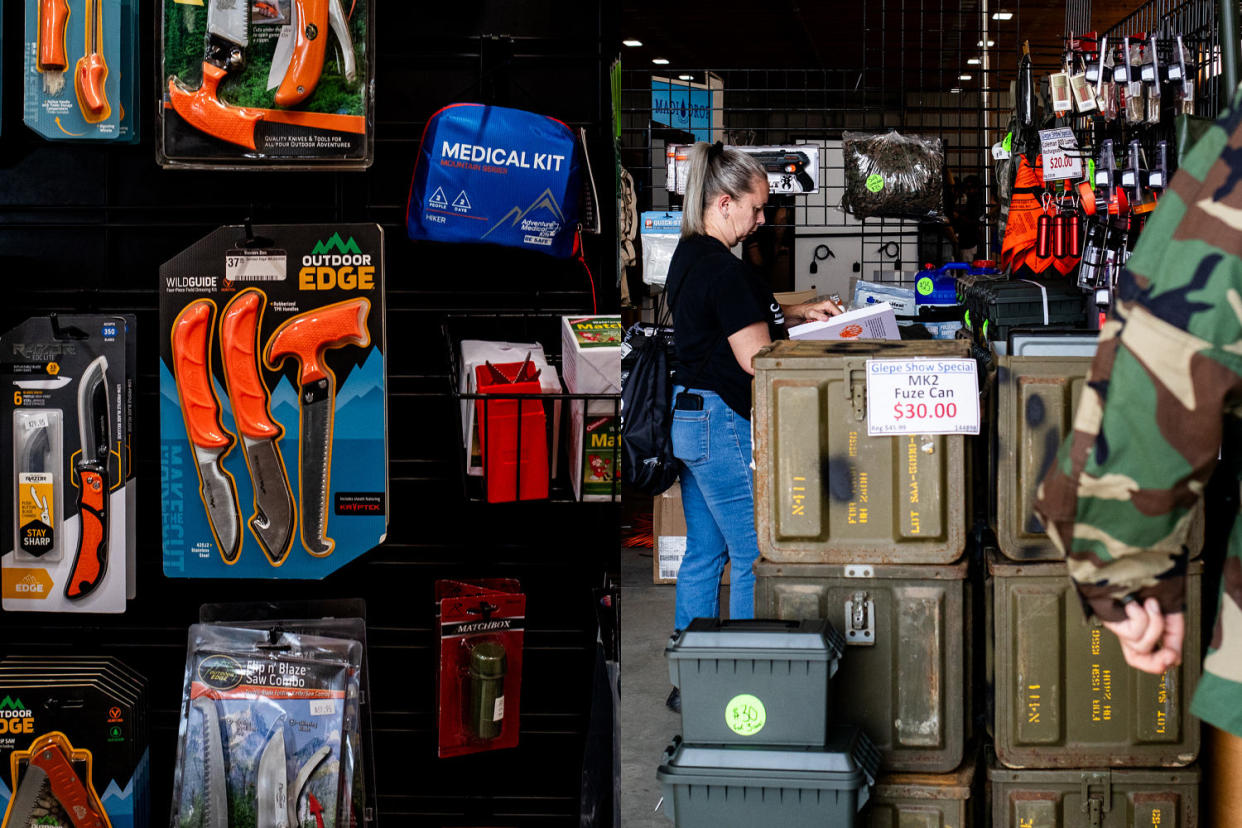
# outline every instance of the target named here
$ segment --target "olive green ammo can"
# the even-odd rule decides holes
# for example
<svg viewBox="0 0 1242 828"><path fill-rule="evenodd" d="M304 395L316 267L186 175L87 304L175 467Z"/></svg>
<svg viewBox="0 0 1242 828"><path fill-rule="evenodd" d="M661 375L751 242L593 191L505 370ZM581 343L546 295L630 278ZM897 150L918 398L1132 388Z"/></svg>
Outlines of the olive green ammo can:
<svg viewBox="0 0 1242 828"><path fill-rule="evenodd" d="M1199 806L1199 767L1166 770L1145 769L1039 770L1012 770L994 765L988 770L993 828L1198 828L1201 824Z"/></svg>
<svg viewBox="0 0 1242 828"><path fill-rule="evenodd" d="M1200 727L1188 709L1201 671L1200 640L1202 561L1189 562L1183 663L1158 677L1127 666L1116 637L1096 620L1087 622L1064 563L1015 564L991 551L988 563L992 602L989 625L992 629L995 751L1000 762L1009 768L1176 767L1193 763L1199 751Z"/></svg>
<svg viewBox="0 0 1242 828"><path fill-rule="evenodd" d="M981 775L977 773L980 752L976 749L970 752L967 758L955 772L945 774L905 773L882 774L877 780L868 806L862 815L861 823L864 828L972 828L982 783Z"/></svg>
<svg viewBox="0 0 1242 828"><path fill-rule="evenodd" d="M963 436L867 436L866 366L867 359L969 358L969 344L963 341L874 341L856 342L782 341L765 348L755 357L754 434L756 520L761 554L770 561L785 563L911 563L948 564L960 558L965 546L968 496Z"/></svg>
<svg viewBox="0 0 1242 828"><path fill-rule="evenodd" d="M966 560L954 565L786 564L761 559L756 564L755 606L757 616L790 620L825 618L845 636L846 648L832 686L833 722L861 726L883 755L885 771L951 772L962 762L970 716L970 607Z"/></svg>

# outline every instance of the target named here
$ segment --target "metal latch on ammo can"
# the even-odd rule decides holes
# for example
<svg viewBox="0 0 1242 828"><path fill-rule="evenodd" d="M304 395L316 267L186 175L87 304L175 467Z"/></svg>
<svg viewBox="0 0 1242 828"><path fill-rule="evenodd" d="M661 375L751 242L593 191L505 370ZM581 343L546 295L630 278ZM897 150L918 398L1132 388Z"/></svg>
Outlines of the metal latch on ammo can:
<svg viewBox="0 0 1242 828"><path fill-rule="evenodd" d="M873 646L875 642L875 610L874 601L866 591L857 591L845 602L846 630L846 644L860 646Z"/></svg>
<svg viewBox="0 0 1242 828"><path fill-rule="evenodd" d="M865 372L866 368L865 361L859 360L846 360L843 367L844 383L844 391L846 398L851 400L856 421L863 421L866 413L866 390ZM863 382L853 383L853 375L854 371L861 371L863 375Z"/></svg>
<svg viewBox="0 0 1242 828"><path fill-rule="evenodd" d="M1090 828L1101 828L1104 821L1103 815L1111 811L1111 771L1083 772L1081 779L1081 810L1088 815ZM1096 789L1093 796L1092 788Z"/></svg>

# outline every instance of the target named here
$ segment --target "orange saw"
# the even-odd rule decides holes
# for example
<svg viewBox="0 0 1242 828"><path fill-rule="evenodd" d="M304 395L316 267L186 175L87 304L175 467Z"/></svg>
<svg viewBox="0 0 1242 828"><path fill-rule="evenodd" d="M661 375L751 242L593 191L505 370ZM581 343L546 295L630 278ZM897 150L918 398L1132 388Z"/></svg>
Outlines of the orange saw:
<svg viewBox="0 0 1242 828"><path fill-rule="evenodd" d="M232 106L219 97L219 85L231 74L241 70L245 63L245 51L249 42L250 6L248 0L209 0L206 47L202 68L202 82L197 90L188 89L177 77L169 77L168 88L171 106L186 122L204 133L251 150L257 150L256 131L259 123L265 120L307 125L326 124L329 119L342 116L319 116L317 123L284 116L295 114L268 109ZM343 74L351 83L356 77L356 61L347 21L340 0L294 0L293 19L294 44L289 64L275 97L279 106L294 106L306 100L316 88L323 69L329 26L341 45Z"/></svg>

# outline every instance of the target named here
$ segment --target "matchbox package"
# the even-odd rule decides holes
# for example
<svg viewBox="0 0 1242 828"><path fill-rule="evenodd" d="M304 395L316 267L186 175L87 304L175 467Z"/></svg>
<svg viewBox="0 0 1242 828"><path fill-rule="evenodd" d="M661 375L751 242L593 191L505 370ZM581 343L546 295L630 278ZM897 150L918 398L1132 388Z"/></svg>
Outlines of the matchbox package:
<svg viewBox="0 0 1242 828"><path fill-rule="evenodd" d="M611 399L572 400L570 410L570 470L576 499L586 501L615 501L620 496L619 397L621 390L621 346L625 332L619 316L562 316L562 367L564 381L569 394L609 395Z"/></svg>
<svg viewBox="0 0 1242 828"><path fill-rule="evenodd" d="M221 577L322 578L384 541L387 524L387 485L383 230L374 224L281 226L221 227L160 268L161 355L160 382L164 573L171 577Z"/></svg>
<svg viewBox="0 0 1242 828"><path fill-rule="evenodd" d="M31 826L92 826L96 828L145 828L151 824L146 680L113 658L20 656L0 661L0 812L4 828L27 828Z"/></svg>
<svg viewBox="0 0 1242 828"><path fill-rule="evenodd" d="M25 14L24 117L26 125L47 140L110 141L135 142L139 140L137 51L138 35L138 0L26 0Z"/></svg>
<svg viewBox="0 0 1242 828"><path fill-rule="evenodd" d="M573 254L582 196L578 138L568 126L553 118L520 110L458 102L439 110L428 120L416 158L406 214L408 237L417 240L489 243L536 251L567 259Z"/></svg>
<svg viewBox="0 0 1242 828"><path fill-rule="evenodd" d="M315 0L161 0L161 57L159 65L158 158L164 167L366 168L372 161L374 0Z"/></svg>
<svg viewBox="0 0 1242 828"><path fill-rule="evenodd" d="M174 783L171 826L213 828L235 828L246 825L339 827L364 824L354 784L357 756L362 644L356 640L279 630L200 624L190 628Z"/></svg>
<svg viewBox="0 0 1242 828"><path fill-rule="evenodd" d="M6 458L6 474L0 475L0 499L8 516L0 565L3 610L17 611L121 613L134 595L136 540L134 516L137 483L131 461L133 393L136 364L134 317L123 315L32 317L0 338L0 381L5 389L0 406L0 456Z"/></svg>
<svg viewBox="0 0 1242 828"><path fill-rule="evenodd" d="M476 582L436 581L436 611L440 645L437 698L438 702L439 757L443 758L512 747L518 745L526 599L517 580L511 579L483 579Z"/></svg>

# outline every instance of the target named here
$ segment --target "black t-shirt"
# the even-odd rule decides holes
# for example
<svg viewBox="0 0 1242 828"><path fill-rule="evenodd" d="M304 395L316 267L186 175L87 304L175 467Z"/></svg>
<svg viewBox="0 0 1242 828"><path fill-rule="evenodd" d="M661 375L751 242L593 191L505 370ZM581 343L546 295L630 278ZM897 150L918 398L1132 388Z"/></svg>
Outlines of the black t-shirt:
<svg viewBox="0 0 1242 828"><path fill-rule="evenodd" d="M738 363L726 337L757 322L767 322L772 340L787 338L781 308L759 274L731 253L720 240L701 235L680 240L671 260L666 285L667 296L673 308L674 334L679 371L677 379L680 385L716 392L736 413L750 420L752 378Z"/></svg>

